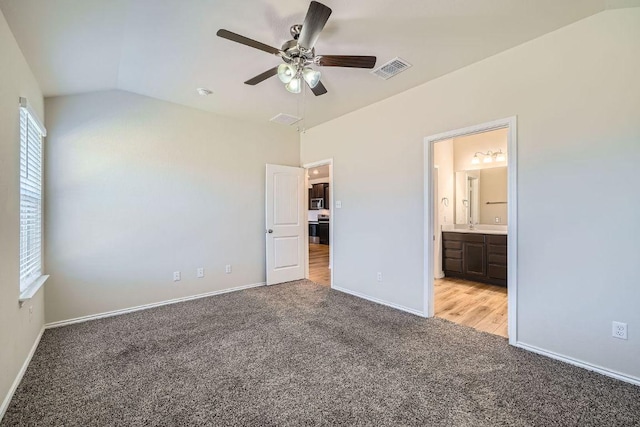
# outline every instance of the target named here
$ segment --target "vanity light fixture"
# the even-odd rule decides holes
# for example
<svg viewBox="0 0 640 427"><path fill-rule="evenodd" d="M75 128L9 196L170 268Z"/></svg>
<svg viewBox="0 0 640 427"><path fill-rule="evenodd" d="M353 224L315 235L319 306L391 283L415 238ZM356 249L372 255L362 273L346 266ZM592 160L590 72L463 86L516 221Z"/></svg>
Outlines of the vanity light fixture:
<svg viewBox="0 0 640 427"><path fill-rule="evenodd" d="M500 148L496 151L492 151L490 150L485 153L483 152L476 152L470 163L475 165L480 164L480 159L479 155L483 157L483 163L502 162L506 160L505 152L504 154Z"/></svg>

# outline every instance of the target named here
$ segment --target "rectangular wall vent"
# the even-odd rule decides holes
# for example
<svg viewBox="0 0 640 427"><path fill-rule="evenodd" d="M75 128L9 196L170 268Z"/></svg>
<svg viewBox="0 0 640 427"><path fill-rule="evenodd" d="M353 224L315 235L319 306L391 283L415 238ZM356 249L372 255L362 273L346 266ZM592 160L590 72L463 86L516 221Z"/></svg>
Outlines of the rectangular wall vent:
<svg viewBox="0 0 640 427"><path fill-rule="evenodd" d="M270 121L276 123L286 125L291 125L296 123L301 120L301 118L296 116L290 115L283 113L281 113L270 119Z"/></svg>
<svg viewBox="0 0 640 427"><path fill-rule="evenodd" d="M396 57L390 61L371 71L371 73L385 80L386 80L402 72L411 67L411 64L400 58Z"/></svg>

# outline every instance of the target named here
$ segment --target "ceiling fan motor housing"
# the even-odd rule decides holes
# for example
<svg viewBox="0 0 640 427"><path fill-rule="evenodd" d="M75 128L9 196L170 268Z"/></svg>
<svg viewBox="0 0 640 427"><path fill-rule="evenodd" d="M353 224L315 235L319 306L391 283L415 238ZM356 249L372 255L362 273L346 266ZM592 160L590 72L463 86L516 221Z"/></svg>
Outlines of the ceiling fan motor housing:
<svg viewBox="0 0 640 427"><path fill-rule="evenodd" d="M283 44L281 50L286 55L282 55L283 60L288 63L295 63L298 58L302 59L304 63L312 63L315 56L315 48L307 50L298 45L297 39L293 39L288 41Z"/></svg>

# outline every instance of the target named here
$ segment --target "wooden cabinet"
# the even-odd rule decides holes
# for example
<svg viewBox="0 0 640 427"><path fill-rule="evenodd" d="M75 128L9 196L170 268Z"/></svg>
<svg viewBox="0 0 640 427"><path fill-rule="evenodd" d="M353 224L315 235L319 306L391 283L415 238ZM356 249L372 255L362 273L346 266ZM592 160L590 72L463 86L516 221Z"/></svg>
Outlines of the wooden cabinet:
<svg viewBox="0 0 640 427"><path fill-rule="evenodd" d="M318 225L318 231L320 245L321 244L329 245L329 223L325 222L320 222Z"/></svg>
<svg viewBox="0 0 640 427"><path fill-rule="evenodd" d="M486 266L485 245L482 243L475 243L465 242L463 245L463 270L466 275L482 277L486 275Z"/></svg>
<svg viewBox="0 0 640 427"><path fill-rule="evenodd" d="M446 276L455 277L498 285L507 286L507 235L494 235L474 233L443 232L443 269Z"/></svg>
<svg viewBox="0 0 640 427"><path fill-rule="evenodd" d="M324 209L330 209L330 191L329 184L323 184L324 186L324 191L323 200L324 198L323 205Z"/></svg>
<svg viewBox="0 0 640 427"><path fill-rule="evenodd" d="M324 198L324 184L313 184L311 189L312 193L312 198Z"/></svg>
<svg viewBox="0 0 640 427"><path fill-rule="evenodd" d="M506 286L507 282L507 235L487 235L487 277L498 284Z"/></svg>
<svg viewBox="0 0 640 427"><path fill-rule="evenodd" d="M310 204L311 199L323 199L323 205L325 209L329 209L329 183L322 183L320 184L313 184L312 187L308 190L309 194L308 199L309 197L309 208L312 209Z"/></svg>

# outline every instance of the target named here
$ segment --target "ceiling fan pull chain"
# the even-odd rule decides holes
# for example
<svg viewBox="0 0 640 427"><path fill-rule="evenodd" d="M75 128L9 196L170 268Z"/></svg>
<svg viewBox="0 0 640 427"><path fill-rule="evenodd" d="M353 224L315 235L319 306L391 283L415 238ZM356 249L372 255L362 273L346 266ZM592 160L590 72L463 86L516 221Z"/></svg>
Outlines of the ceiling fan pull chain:
<svg viewBox="0 0 640 427"><path fill-rule="evenodd" d="M302 134L306 133L306 100L308 89L307 84L303 85L302 108Z"/></svg>

